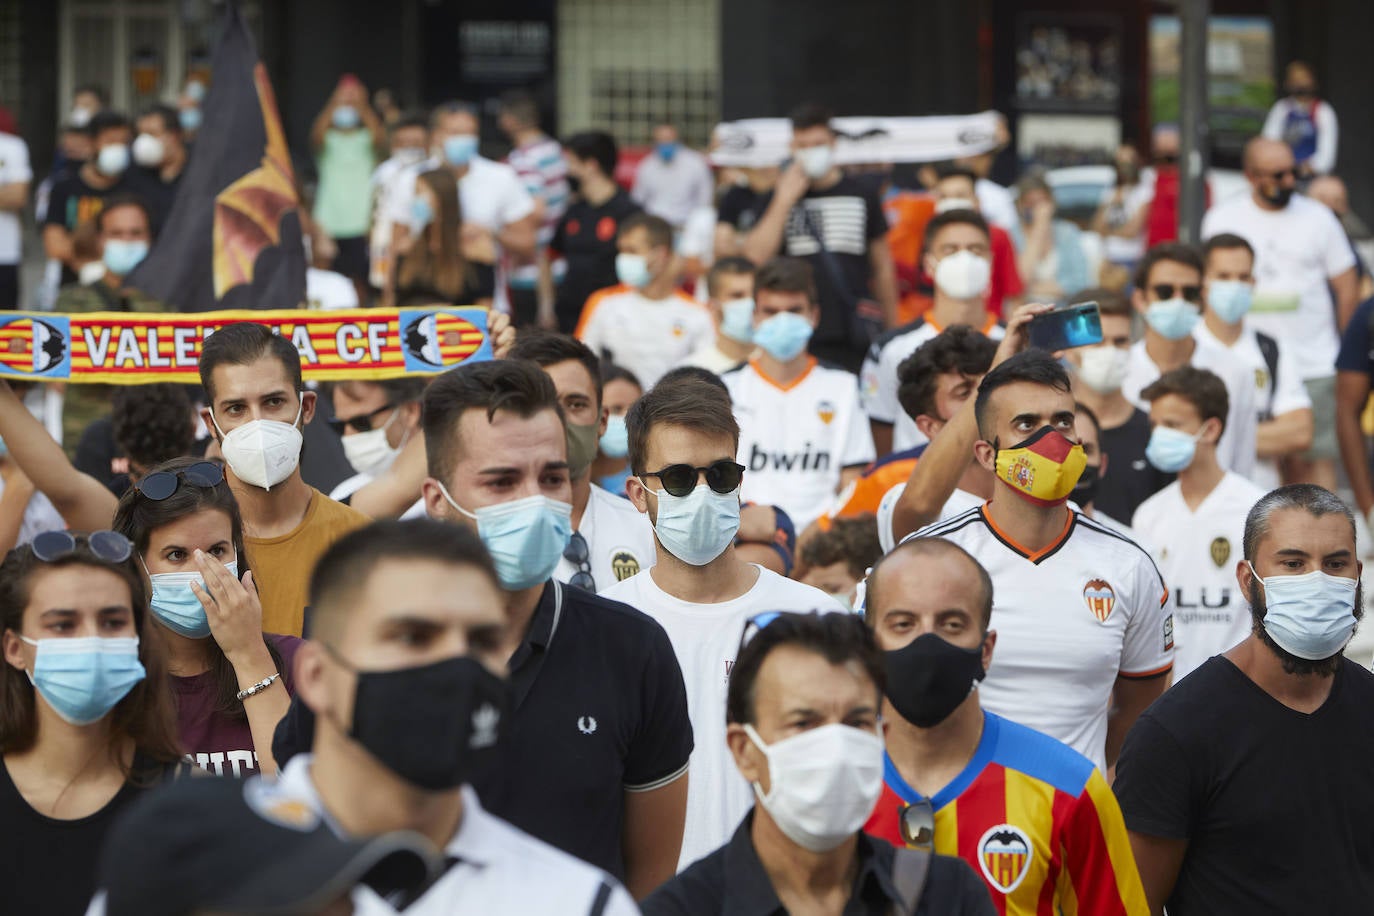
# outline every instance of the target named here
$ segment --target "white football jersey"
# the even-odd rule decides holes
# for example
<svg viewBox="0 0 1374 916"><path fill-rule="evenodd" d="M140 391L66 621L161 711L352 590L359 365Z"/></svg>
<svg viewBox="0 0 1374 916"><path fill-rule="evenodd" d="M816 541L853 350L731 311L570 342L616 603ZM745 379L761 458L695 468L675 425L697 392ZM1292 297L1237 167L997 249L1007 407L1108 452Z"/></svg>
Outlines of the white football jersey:
<svg viewBox="0 0 1374 916"><path fill-rule="evenodd" d="M653 566L656 558L654 533L647 514L640 513L628 499L613 494L593 483L588 503L576 531L584 537L588 545L589 565L596 589L600 591ZM581 568L564 557L559 562L552 577L567 584Z"/></svg>
<svg viewBox="0 0 1374 916"><path fill-rule="evenodd" d="M632 371L646 392L664 374L694 353L715 342L715 326L708 310L679 290L674 290L663 300L649 300L637 289L622 285L593 292L584 305L575 335L600 356L608 355L612 364Z"/></svg>
<svg viewBox="0 0 1374 916"><path fill-rule="evenodd" d="M984 505L923 529L910 537L943 537L963 547L987 569L995 588L991 628L999 634L989 671L979 690L983 708L1061 740L1089 758L1104 772L1108 713L1116 678L1149 678L1169 672L1174 656L1171 596L1148 553L1134 542L1066 507L1063 533L1051 544L1036 552L1025 551L993 525Z"/></svg>
<svg viewBox="0 0 1374 916"><path fill-rule="evenodd" d="M843 468L868 464L876 457L867 416L860 405L857 377L846 371L821 364L812 357L805 373L784 388L764 374L755 360L721 376L730 393L741 434L737 461L745 467L742 497L747 502L779 506L789 515L799 533L833 504Z"/></svg>
<svg viewBox="0 0 1374 916"><path fill-rule="evenodd" d="M1149 550L1174 594L1176 651L1173 675L1176 682L1213 656L1229 650L1251 632L1251 609L1235 578L1236 563L1241 559L1244 522L1251 508L1266 492L1245 478L1229 471L1194 511L1189 508L1183 497L1180 483L1176 481L1147 499L1136 511L1133 522L1142 546Z"/></svg>
<svg viewBox="0 0 1374 916"><path fill-rule="evenodd" d="M878 527L880 545L884 554L892 551L898 542L893 530L893 522L896 506L907 485L906 481L892 486L884 495L875 514ZM977 495L956 487L941 509L937 523L946 520L983 504L985 500Z"/></svg>

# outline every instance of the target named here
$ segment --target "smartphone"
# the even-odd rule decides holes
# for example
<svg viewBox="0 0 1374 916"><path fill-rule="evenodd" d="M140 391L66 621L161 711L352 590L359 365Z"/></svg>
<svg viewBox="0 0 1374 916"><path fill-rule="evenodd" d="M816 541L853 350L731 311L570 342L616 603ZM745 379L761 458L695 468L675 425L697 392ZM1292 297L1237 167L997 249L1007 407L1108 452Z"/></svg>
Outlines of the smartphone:
<svg viewBox="0 0 1374 916"><path fill-rule="evenodd" d="M1032 319L1027 327L1030 346L1052 352L1073 348L1099 344L1103 340L1098 303L1091 301L1042 314Z"/></svg>

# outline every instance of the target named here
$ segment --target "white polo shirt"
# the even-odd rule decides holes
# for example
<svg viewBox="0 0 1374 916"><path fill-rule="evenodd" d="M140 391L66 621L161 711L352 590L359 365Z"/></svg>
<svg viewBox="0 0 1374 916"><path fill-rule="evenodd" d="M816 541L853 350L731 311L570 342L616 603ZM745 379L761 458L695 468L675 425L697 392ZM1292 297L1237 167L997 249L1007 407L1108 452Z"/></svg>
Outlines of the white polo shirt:
<svg viewBox="0 0 1374 916"><path fill-rule="evenodd" d="M33 177L27 144L20 137L0 132L0 185L32 182ZM22 227L19 214L9 211L0 211L0 265L14 265L20 262L22 255L21 249Z"/></svg>
<svg viewBox="0 0 1374 916"><path fill-rule="evenodd" d="M671 640L685 682L695 745L690 758L686 822L678 870L682 869L727 843L755 800L754 792L739 772L726 742L725 713L729 677L745 624L752 616L767 611L844 612L843 606L826 593L756 565L758 580L743 596L727 602L702 605L681 600L663 591L648 573L636 575L601 592L601 596L633 606L661 624Z"/></svg>
<svg viewBox="0 0 1374 916"><path fill-rule="evenodd" d="M1064 531L1053 543L1035 552L1025 550L995 528L983 506L923 529L910 537L940 536L962 546L988 571L995 589L991 626L999 635L989 672L978 690L983 708L1058 739L1088 757L1105 773L1108 714L1116 678L1150 678L1170 671L1174 655L1171 595L1148 553L1134 542L1066 507ZM1018 498L1001 490L998 498Z"/></svg>
<svg viewBox="0 0 1374 916"><path fill-rule="evenodd" d="M587 540L590 570L598 592L653 566L656 557L653 531L647 515L639 512L628 499L613 494L593 483L588 503L576 531ZM566 559L560 559L552 578L568 583L580 568Z"/></svg>
<svg viewBox="0 0 1374 916"><path fill-rule="evenodd" d="M608 354L613 364L632 371L646 392L665 373L699 350L715 341L714 323L707 309L676 288L665 299L649 300L637 289L624 284L594 292L584 305L575 335L599 355Z"/></svg>
<svg viewBox="0 0 1374 916"><path fill-rule="evenodd" d="M723 374L741 431L738 460L745 468L742 497L745 502L779 506L789 515L799 533L833 504L843 468L868 464L876 458L868 418L859 403L858 379L851 373L810 360L803 374L784 387L764 374L756 360Z"/></svg>
<svg viewBox="0 0 1374 916"><path fill-rule="evenodd" d="M1134 515L1132 527L1137 531L1141 545L1149 550L1174 594L1176 651L1173 675L1176 682L1214 655L1228 651L1248 635L1252 624L1249 602L1237 584L1235 568L1242 555L1242 539L1247 513L1267 492L1245 478L1229 471L1195 510L1189 508L1182 495L1181 484L1176 481L1144 501Z"/></svg>

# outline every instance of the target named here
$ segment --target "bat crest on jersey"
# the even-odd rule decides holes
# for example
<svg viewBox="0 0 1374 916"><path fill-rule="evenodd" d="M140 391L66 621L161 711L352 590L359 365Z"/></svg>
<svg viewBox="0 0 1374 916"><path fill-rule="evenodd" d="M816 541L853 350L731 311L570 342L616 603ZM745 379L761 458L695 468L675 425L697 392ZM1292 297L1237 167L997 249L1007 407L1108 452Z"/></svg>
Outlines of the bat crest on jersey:
<svg viewBox="0 0 1374 916"><path fill-rule="evenodd" d="M836 410L834 403L828 400L822 400L817 403L816 411L818 416L824 424L829 425L835 416Z"/></svg>
<svg viewBox="0 0 1374 916"><path fill-rule="evenodd" d="M1231 546L1228 539L1224 537L1218 537L1213 539L1210 545L1210 556L1215 565L1219 568L1224 568L1225 565L1231 554Z"/></svg>
<svg viewBox="0 0 1374 916"><path fill-rule="evenodd" d="M978 860L987 881L1003 894L1009 894L1018 887L1028 873L1033 853L1032 846L1026 833L1014 825L1001 824L991 828L984 833L978 845Z"/></svg>
<svg viewBox="0 0 1374 916"><path fill-rule="evenodd" d="M1102 578L1094 578L1085 585L1083 592L1083 596L1088 608L1099 621L1105 623L1113 611L1115 600L1115 594L1111 585Z"/></svg>
<svg viewBox="0 0 1374 916"><path fill-rule="evenodd" d="M618 583L635 575L641 570L641 566L636 556L627 549L619 549L614 552L611 561L612 571Z"/></svg>

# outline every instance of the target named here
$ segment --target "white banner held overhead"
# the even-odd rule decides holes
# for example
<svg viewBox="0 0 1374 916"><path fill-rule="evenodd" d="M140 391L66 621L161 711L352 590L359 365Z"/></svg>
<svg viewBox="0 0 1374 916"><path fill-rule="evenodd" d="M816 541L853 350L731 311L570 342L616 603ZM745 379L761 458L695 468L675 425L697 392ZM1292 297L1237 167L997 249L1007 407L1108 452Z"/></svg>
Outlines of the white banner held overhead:
<svg viewBox="0 0 1374 916"><path fill-rule="evenodd" d="M970 115L911 117L839 117L830 122L837 133L836 160L838 164L938 162L986 152L997 147L998 113L989 111ZM777 165L790 157L791 125L787 118L760 118L720 123L714 130L710 161L715 166L762 167Z"/></svg>

